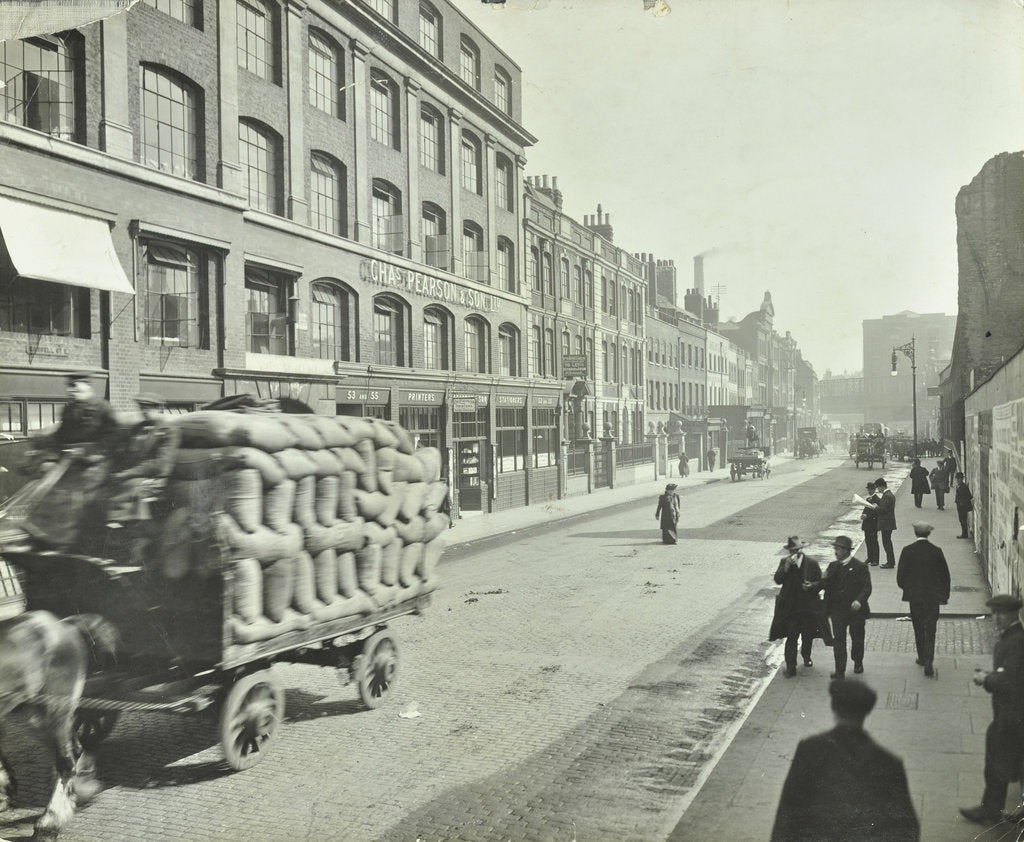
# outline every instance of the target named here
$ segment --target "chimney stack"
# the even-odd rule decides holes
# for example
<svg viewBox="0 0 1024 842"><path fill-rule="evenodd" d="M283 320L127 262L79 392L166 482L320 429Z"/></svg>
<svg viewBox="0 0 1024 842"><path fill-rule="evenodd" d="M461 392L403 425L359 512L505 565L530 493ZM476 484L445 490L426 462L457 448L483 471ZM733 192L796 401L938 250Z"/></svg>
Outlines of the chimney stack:
<svg viewBox="0 0 1024 842"><path fill-rule="evenodd" d="M590 223L587 227L610 242L613 242L613 230L610 223L610 215L603 213L602 206L598 203L596 219L592 217Z"/></svg>

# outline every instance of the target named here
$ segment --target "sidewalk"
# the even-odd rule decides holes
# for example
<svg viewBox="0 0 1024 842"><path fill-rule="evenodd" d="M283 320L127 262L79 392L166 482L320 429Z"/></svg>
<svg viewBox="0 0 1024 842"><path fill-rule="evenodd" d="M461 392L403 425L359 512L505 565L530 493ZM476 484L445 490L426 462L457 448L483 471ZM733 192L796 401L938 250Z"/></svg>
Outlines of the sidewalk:
<svg viewBox="0 0 1024 842"><path fill-rule="evenodd" d="M693 473L684 478L677 477L673 461L670 476L636 483L612 489L603 488L591 493L559 500L551 500L485 515L471 512L456 520L454 526L448 533L448 548L454 547L502 534L513 533L519 530L540 525L638 500L649 500L653 511L659 497L668 482L676 482L680 490L722 480L729 481L730 475L728 467ZM792 460L787 456L772 456L770 462L773 469ZM653 466L649 469L653 476Z"/></svg>
<svg viewBox="0 0 1024 842"><path fill-rule="evenodd" d="M863 679L878 692L878 703L865 725L875 741L902 757L921 827L921 839L930 842L962 842L1014 837L1011 824L990 829L964 821L957 807L978 805L983 787L984 733L991 719L990 696L971 682L975 666L990 668L994 627L984 604L990 594L971 540L958 540L959 525L951 497L945 511L936 511L934 496L926 497L922 509L915 508L907 481L897 490L897 532L893 535L896 554L913 539L912 523L922 518L935 527L931 540L943 549L951 570L952 590L949 605L943 607L938 629L934 678L925 678L915 659L912 628L895 582L895 571L871 568L873 586ZM818 644L813 668L802 668L794 680L777 672L668 839L672 842L713 839L768 841L782 787L798 740L833 727L827 690L832 655ZM1009 786L1007 808L1014 806L1016 785ZM780 644L772 663L782 662Z"/></svg>

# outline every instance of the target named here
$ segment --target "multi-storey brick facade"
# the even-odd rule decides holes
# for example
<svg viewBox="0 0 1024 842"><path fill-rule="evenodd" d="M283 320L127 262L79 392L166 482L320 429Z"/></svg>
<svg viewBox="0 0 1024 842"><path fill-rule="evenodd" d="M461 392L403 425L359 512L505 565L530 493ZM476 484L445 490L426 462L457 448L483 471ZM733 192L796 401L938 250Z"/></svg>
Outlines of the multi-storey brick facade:
<svg viewBox="0 0 1024 842"><path fill-rule="evenodd" d="M521 125L521 69L447 1L371 0L341 4L268 0L197 0L168 7L147 3L73 33L0 45L4 75L7 85L0 186L7 213L90 220L103 249L114 253L135 294L101 280L88 289L72 276L44 272L46 260L17 266L5 249L0 265L5 430L21 434L53 422L64 401L63 373L94 367L114 407L125 409L136 391L156 391L181 410L240 391L296 398L320 413L376 414L415 428L422 442L445 448L457 506L487 511L546 498L558 492L556 461L562 381L527 369L530 288L523 286L523 153L535 140ZM61 242L59 223L51 229L54 247L75 249L75 242Z"/></svg>

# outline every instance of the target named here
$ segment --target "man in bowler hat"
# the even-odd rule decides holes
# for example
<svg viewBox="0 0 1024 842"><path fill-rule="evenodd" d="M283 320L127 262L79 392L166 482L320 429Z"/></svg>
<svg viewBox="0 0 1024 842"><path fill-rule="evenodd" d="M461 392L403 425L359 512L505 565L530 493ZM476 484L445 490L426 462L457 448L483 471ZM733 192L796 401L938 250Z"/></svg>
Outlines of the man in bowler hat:
<svg viewBox="0 0 1024 842"><path fill-rule="evenodd" d="M950 592L950 575L947 562L941 549L928 540L933 527L925 522L913 523L916 540L901 551L896 577L897 584L903 591L903 601L909 602L910 614L914 630L917 653L917 664L924 667L924 674L929 677L934 674L933 663L936 628L940 605L947 604Z"/></svg>
<svg viewBox="0 0 1024 842"><path fill-rule="evenodd" d="M874 742L862 725L878 699L874 690L857 680L833 680L828 687L835 726L832 730L803 740L799 743L784 784L771 836L772 842L861 842L865 840L885 840L889 842L916 842L920 837L919 824L911 800L905 769L900 759Z"/></svg>
<svg viewBox="0 0 1024 842"><path fill-rule="evenodd" d="M770 640L786 639L785 649L786 677L796 676L797 641L801 638L800 650L805 666L809 667L813 665L811 656L814 637L824 637L827 633L823 604L820 595L821 568L817 560L803 553L803 548L807 545L796 536L791 536L782 550L782 558L774 575L775 583L782 586L776 598L775 609L770 631ZM825 638L826 646L830 636Z"/></svg>
<svg viewBox="0 0 1024 842"><path fill-rule="evenodd" d="M868 601L872 588L869 569L865 563L852 556L852 541L846 535L840 535L833 542L835 558L828 566L822 580L826 610L832 626L835 672L831 673L832 678L844 678L847 662L847 633L850 640L850 656L853 660L855 673L863 673L865 622L870 615Z"/></svg>
<svg viewBox="0 0 1024 842"><path fill-rule="evenodd" d="M875 480L876 495L878 499L876 503L869 503L867 507L873 508L877 516L877 528L882 538L882 546L886 555L886 563L881 565L879 569L890 569L895 568L895 554L892 542L892 532L897 529L895 513L895 495L887 488L887 482L882 476Z"/></svg>
<svg viewBox="0 0 1024 842"><path fill-rule="evenodd" d="M875 507L879 499L875 491L875 481L869 481L866 485L866 502L872 505L864 505L861 516L861 528L864 534L864 541L867 551L867 558L866 563L870 566L879 566L878 517Z"/></svg>
<svg viewBox="0 0 1024 842"><path fill-rule="evenodd" d="M1019 615L1022 603L1018 597L998 593L986 602L992 611L999 635L993 651L993 669L988 672L976 667L973 681L992 695L993 718L985 734L984 791L981 805L971 808L961 808L960 813L971 822L993 824L1001 821L1008 783L1020 777L1022 760L1024 756L1024 632Z"/></svg>
<svg viewBox="0 0 1024 842"><path fill-rule="evenodd" d="M955 491L955 503L961 528L961 532L956 538L969 539L969 512L973 511L973 495L965 481L964 476L962 472L956 472L955 475L956 486Z"/></svg>

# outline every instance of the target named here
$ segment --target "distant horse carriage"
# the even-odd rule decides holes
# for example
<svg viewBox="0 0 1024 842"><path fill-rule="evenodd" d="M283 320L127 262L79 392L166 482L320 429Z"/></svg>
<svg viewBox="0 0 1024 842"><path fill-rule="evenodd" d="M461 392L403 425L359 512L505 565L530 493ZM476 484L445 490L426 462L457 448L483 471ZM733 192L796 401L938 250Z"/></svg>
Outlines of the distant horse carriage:
<svg viewBox="0 0 1024 842"><path fill-rule="evenodd" d="M755 448L739 448L729 457L730 473L730 478L734 482L739 480L748 473L753 477L759 479L766 479L771 473L770 465L762 450Z"/></svg>
<svg viewBox="0 0 1024 842"><path fill-rule="evenodd" d="M888 448L888 429L883 425L876 423L865 423L862 427L860 432L851 437L850 455L858 469L861 463L865 463L870 471L877 462L883 469L886 465Z"/></svg>

